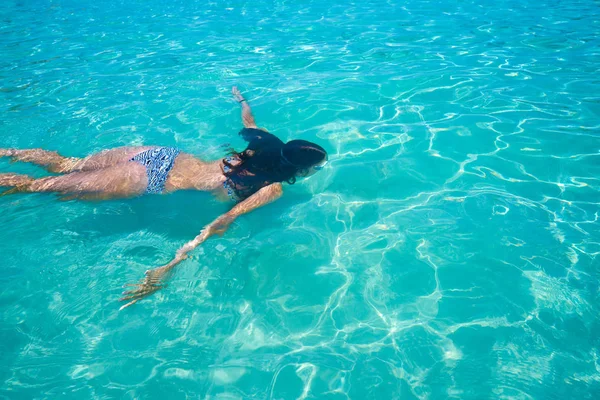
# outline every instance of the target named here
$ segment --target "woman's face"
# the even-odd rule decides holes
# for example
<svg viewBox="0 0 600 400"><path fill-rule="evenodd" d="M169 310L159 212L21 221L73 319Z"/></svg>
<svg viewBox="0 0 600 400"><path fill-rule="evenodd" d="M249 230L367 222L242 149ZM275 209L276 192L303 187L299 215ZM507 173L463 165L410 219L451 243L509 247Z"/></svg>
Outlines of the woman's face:
<svg viewBox="0 0 600 400"><path fill-rule="evenodd" d="M314 165L307 169L303 169L298 172L297 176L300 177L308 177L313 175L320 170L324 168L328 161L326 156L320 163Z"/></svg>

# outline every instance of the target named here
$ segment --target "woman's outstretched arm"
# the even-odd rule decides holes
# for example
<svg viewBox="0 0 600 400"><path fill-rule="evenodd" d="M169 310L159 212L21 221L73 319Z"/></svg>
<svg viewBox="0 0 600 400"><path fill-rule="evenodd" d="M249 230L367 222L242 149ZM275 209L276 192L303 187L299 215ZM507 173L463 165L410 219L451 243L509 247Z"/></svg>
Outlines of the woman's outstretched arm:
<svg viewBox="0 0 600 400"><path fill-rule="evenodd" d="M235 99L241 104L242 110L242 120L245 128L252 128L256 129L257 127L250 107L248 103L241 94L237 87L232 87L232 93Z"/></svg>
<svg viewBox="0 0 600 400"><path fill-rule="evenodd" d="M167 264L161 267L146 271L144 279L138 284L130 284L134 289L124 292L120 301L128 301L128 303L122 306L121 310L136 303L143 298L159 290L165 286L165 281L170 271L183 260L187 258L188 253L193 250L211 236L215 234L223 234L229 226L238 216L242 215L276 200L282 195L282 186L279 182L265 187L235 206L228 212L222 215L208 225L192 240L187 243L178 250L174 259Z"/></svg>

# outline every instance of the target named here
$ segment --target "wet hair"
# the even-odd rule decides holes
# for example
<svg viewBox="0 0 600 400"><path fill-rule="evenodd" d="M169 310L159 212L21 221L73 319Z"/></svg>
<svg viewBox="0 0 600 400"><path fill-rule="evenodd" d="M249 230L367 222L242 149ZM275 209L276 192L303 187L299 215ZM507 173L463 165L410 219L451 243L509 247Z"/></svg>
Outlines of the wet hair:
<svg viewBox="0 0 600 400"><path fill-rule="evenodd" d="M228 180L229 185L234 188L238 197L243 198L247 197L263 187L276 182L286 182L293 185L296 181L296 176L307 172L310 168L326 159L327 153L320 145L303 140L295 140L285 143L270 133L254 129L246 129L239 133L250 142L243 152L232 151L229 153L239 159L239 163L229 163L226 158L223 162L226 167L224 173ZM252 137L247 133L251 131Z"/></svg>
<svg viewBox="0 0 600 400"><path fill-rule="evenodd" d="M281 156L284 163L292 165L297 168L297 173L303 170L307 170L311 167L323 161L327 156L326 151L320 146L314 143L303 140L293 140L283 145L281 152Z"/></svg>

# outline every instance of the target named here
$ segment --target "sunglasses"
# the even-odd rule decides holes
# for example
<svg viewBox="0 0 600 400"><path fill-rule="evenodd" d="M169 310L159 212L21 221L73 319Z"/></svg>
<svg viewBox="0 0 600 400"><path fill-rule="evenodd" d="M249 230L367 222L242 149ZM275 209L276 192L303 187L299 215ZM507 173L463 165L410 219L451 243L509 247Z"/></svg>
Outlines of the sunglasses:
<svg viewBox="0 0 600 400"><path fill-rule="evenodd" d="M327 164L327 162L326 160L323 164L319 165L317 165L313 166L314 169L318 171L323 169Z"/></svg>

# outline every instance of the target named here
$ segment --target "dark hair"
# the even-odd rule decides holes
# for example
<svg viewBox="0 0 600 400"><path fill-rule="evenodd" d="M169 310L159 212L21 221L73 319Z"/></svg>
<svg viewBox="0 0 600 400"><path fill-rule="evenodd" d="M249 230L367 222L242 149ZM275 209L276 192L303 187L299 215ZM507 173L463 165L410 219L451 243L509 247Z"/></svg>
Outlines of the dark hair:
<svg viewBox="0 0 600 400"><path fill-rule="evenodd" d="M284 162L292 165L298 169L307 169L323 161L327 156L326 152L320 145L303 140L293 140L283 145L281 151L281 155Z"/></svg>
<svg viewBox="0 0 600 400"><path fill-rule="evenodd" d="M293 185L296 181L296 175L323 161L327 156L326 151L319 145L303 140L293 140L285 144L271 134L264 132L261 140L251 140L247 148L241 152L231 151L230 153L241 161L236 164L231 164L225 158L223 162L225 166L224 174L239 194L246 197L250 195L266 185L277 182L286 182Z"/></svg>

